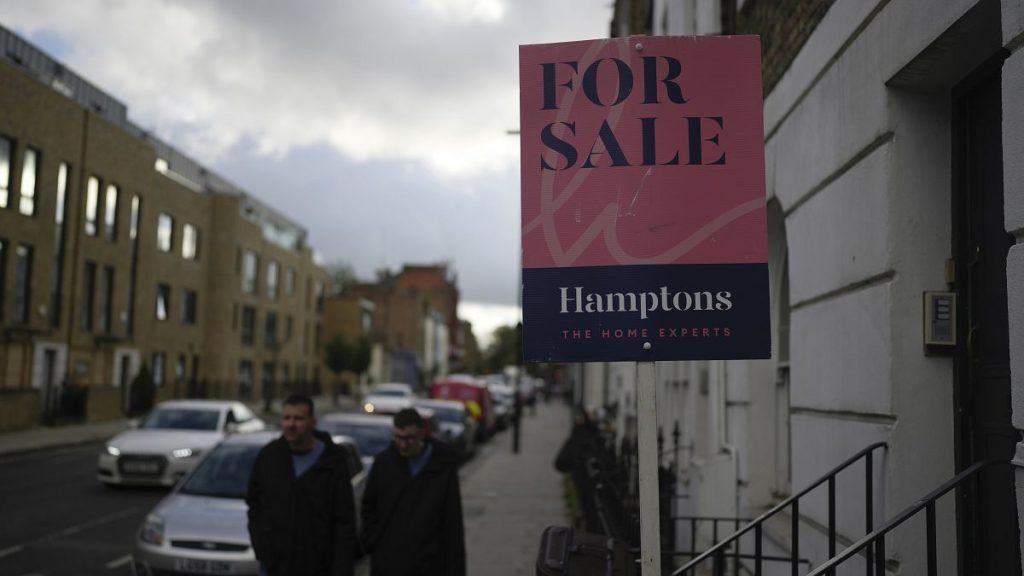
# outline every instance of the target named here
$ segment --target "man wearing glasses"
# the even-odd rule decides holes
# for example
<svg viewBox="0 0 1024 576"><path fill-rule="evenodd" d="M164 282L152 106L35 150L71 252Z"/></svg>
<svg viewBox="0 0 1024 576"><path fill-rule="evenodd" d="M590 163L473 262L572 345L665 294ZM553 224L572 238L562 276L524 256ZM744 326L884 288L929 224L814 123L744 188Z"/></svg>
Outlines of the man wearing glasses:
<svg viewBox="0 0 1024 576"><path fill-rule="evenodd" d="M371 573L376 576L465 576L466 571L463 523L456 454L449 445L425 436L425 421L415 409L408 408L396 413L393 422L393 442L385 451L377 455L372 466L363 497L362 510L363 543L371 556Z"/></svg>

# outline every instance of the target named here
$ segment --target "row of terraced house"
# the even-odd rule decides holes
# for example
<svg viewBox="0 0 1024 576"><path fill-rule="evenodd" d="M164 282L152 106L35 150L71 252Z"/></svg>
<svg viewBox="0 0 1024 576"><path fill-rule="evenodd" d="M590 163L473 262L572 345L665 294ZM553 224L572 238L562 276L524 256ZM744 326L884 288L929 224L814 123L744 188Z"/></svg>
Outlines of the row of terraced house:
<svg viewBox="0 0 1024 576"><path fill-rule="evenodd" d="M446 265L409 267L382 280L382 285L397 285L411 275L439 276L449 297L433 306L419 293L393 295L394 289L364 287L363 295L334 295L330 273L317 261L303 226L129 121L126 105L99 89L11 31L0 27L0 232L0 430L24 428L63 417L93 420L116 418L139 408L133 386L145 365L152 399L192 396L239 398L255 402L288 389L319 390L332 378L323 360L323 343L339 334L354 339L386 329L374 316L389 314L394 299L415 299L414 314L403 315L411 340L376 347L369 377L378 380L445 371L463 336L454 311L459 295Z"/></svg>
<svg viewBox="0 0 1024 576"><path fill-rule="evenodd" d="M1010 0L616 0L611 36L757 34L761 40L772 336L771 360L658 362L656 378L657 414L636 412L637 368L631 363L590 363L572 368L576 403L608 414L616 448L632 456L639 422L656 416L661 435L660 464L666 470L672 505L663 510L663 565L675 574L834 574L1021 574L1022 526L1024 522L1024 188L1024 3Z"/></svg>

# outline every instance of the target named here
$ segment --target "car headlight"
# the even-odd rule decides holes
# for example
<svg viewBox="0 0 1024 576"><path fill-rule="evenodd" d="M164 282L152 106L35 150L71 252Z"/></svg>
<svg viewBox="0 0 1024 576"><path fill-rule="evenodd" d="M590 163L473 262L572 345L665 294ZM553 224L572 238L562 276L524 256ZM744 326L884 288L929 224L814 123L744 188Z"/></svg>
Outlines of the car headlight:
<svg viewBox="0 0 1024 576"><path fill-rule="evenodd" d="M200 454L200 450L196 449L188 448L181 448L172 451L172 456L177 459L184 459L197 456Z"/></svg>
<svg viewBox="0 0 1024 576"><path fill-rule="evenodd" d="M111 444L106 444L105 449L106 453L112 456L118 456L122 453L120 450Z"/></svg>
<svg viewBox="0 0 1024 576"><path fill-rule="evenodd" d="M363 408L365 412L370 413L374 412L375 408L373 404L368 402L366 403L365 403Z"/></svg>
<svg viewBox="0 0 1024 576"><path fill-rule="evenodd" d="M156 514L148 514L139 532L139 540L154 545L162 545L164 538L164 522L162 517Z"/></svg>

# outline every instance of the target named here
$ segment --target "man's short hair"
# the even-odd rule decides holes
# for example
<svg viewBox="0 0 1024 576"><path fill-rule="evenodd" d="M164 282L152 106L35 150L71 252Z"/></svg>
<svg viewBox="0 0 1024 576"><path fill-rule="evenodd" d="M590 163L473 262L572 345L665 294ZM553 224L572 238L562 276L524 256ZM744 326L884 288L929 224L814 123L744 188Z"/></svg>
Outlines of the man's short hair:
<svg viewBox="0 0 1024 576"><path fill-rule="evenodd" d="M287 405L292 406L304 405L308 407L310 417L314 417L314 404L312 400L309 396L300 394L291 394L284 399L282 403L283 406Z"/></svg>
<svg viewBox="0 0 1024 576"><path fill-rule="evenodd" d="M393 425L397 428L406 428L411 426L415 426L420 428L424 428L425 422L423 418L417 410L413 408L405 408L396 413L393 419Z"/></svg>

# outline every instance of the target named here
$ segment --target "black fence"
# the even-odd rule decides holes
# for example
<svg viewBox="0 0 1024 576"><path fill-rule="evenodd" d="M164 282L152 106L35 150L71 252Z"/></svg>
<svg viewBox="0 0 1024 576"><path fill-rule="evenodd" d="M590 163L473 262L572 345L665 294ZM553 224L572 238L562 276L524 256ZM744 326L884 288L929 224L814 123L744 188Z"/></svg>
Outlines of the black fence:
<svg viewBox="0 0 1024 576"><path fill-rule="evenodd" d="M638 557L640 544L640 526L638 457L636 444L625 439L616 451L612 435L600 433L594 427L590 438L575 442L574 464L569 471L578 496L586 531L601 534L627 542L634 555ZM672 502L675 491L675 481L674 466L658 466L661 548L669 551L674 547L675 534L672 513Z"/></svg>

